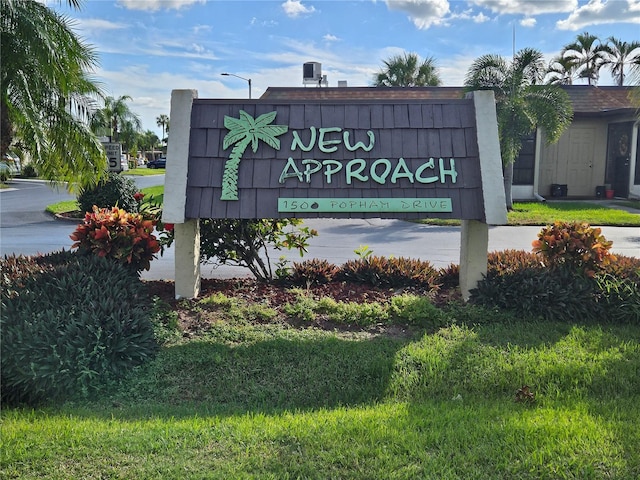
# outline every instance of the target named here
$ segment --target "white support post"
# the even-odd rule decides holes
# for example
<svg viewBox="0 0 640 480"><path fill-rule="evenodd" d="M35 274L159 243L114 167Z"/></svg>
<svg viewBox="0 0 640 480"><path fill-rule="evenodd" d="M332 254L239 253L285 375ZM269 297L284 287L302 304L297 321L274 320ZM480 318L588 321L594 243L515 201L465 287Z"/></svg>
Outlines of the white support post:
<svg viewBox="0 0 640 480"><path fill-rule="evenodd" d="M488 244L488 225L503 225L507 223L506 201L503 178L502 162L499 142L495 98L492 90L474 91L471 95L474 101L482 188L484 205L485 221L469 220L462 220L459 279L462 296L465 301L469 300L471 290L476 287L478 283L487 272Z"/></svg>
<svg viewBox="0 0 640 480"><path fill-rule="evenodd" d="M163 223L174 223L175 247L175 298L194 298L198 296L200 288L200 246L199 223L198 219L185 219L185 212L191 115L193 100L198 96L196 90L172 90L170 107L171 131L167 148L167 164L166 168L163 213Z"/></svg>
<svg viewBox="0 0 640 480"><path fill-rule="evenodd" d="M459 275L460 287L462 296L465 301L469 300L471 290L476 287L478 283L487 272L488 232L488 225L483 222L472 220L463 220L461 231L460 266Z"/></svg>
<svg viewBox="0 0 640 480"><path fill-rule="evenodd" d="M503 225L507 223L506 197L504 187L501 153L500 149L495 97L493 91L489 90L472 92L475 110L477 134L485 217L485 222L490 225Z"/></svg>
<svg viewBox="0 0 640 480"><path fill-rule="evenodd" d="M175 299L188 298L195 298L199 295L201 282L200 265L200 240L199 219L190 219L180 224L175 224L174 231L176 248L175 253Z"/></svg>

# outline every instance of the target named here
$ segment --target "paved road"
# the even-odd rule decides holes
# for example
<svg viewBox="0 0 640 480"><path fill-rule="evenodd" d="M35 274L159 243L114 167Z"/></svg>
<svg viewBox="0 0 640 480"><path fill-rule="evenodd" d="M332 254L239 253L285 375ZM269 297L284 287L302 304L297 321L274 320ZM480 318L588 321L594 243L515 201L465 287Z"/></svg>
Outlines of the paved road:
<svg viewBox="0 0 640 480"><path fill-rule="evenodd" d="M459 263L460 227L441 227L415 224L398 220L322 219L310 219L304 222L319 231L319 236L310 241L309 253L304 258L324 258L338 265L356 257L354 250L362 245L367 245L377 256L402 256L429 260L435 267L443 267L453 263ZM46 183L29 181L15 181L15 190L0 193L0 255L20 254L29 255L69 249L72 243L69 236L75 228L75 223L55 219L43 212L47 204L75 197L63 191L52 190ZM489 250L521 249L529 250L541 227L516 227L500 226L489 228ZM628 227L602 227L606 238L613 241L613 251L619 254L640 257L640 228ZM146 279L174 279L174 249L168 249L163 256L151 262L151 269L141 276ZM225 266L217 268L203 264L202 275L206 278L241 277L249 275L247 269ZM164 176L134 177L141 188L164 183ZM297 252L270 252L273 261L283 254L292 261L301 261Z"/></svg>

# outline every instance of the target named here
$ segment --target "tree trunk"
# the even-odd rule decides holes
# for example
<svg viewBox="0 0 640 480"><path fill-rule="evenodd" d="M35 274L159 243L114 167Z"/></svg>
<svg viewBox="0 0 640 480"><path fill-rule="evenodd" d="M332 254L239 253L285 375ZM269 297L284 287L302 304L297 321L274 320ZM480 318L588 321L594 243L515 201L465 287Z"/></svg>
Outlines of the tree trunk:
<svg viewBox="0 0 640 480"><path fill-rule="evenodd" d="M4 156L8 151L13 139L13 127L10 120L8 111L8 107L3 100L0 106L1 127L0 125L1 133L0 158L4 158Z"/></svg>
<svg viewBox="0 0 640 480"><path fill-rule="evenodd" d="M514 162L510 162L508 165L504 166L503 171L504 187L505 191L506 205L508 211L512 210L513 208L512 192L513 174Z"/></svg>

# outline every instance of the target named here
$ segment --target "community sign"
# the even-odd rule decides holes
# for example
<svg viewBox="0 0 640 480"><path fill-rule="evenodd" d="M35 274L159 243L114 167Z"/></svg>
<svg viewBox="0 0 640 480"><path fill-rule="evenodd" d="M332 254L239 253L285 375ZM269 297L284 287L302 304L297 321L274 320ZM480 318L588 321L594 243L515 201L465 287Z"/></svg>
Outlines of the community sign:
<svg viewBox="0 0 640 480"><path fill-rule="evenodd" d="M491 91L474 92L462 100L409 100L293 101L197 99L197 92L190 90L173 90L171 112L172 125L167 156L163 221L176 224L176 298L197 296L199 289L199 219L319 218L449 218L462 220L460 274L461 291L465 297L486 271L488 226L507 223L494 95Z"/></svg>
<svg viewBox="0 0 640 480"><path fill-rule="evenodd" d="M191 114L186 211L186 218L372 217L391 218L422 218L426 217L485 220L480 161L473 100L368 102L358 101L304 103L299 101L271 103L265 102L238 103L220 100L194 99Z"/></svg>

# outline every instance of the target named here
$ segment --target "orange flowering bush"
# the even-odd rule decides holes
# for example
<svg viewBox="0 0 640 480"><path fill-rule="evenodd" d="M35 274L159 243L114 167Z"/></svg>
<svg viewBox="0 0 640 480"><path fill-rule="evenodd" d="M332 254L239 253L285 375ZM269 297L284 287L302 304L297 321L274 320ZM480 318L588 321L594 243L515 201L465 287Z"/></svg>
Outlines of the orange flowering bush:
<svg viewBox="0 0 640 480"><path fill-rule="evenodd" d="M592 227L586 223L575 222L571 223L563 222L556 222L552 225L543 228L538 235L538 239L532 242L533 251L542 257L548 266L565 265L584 272L588 277L593 277L596 271L608 265L611 261L615 261L616 257L609 252L613 242L607 240L601 233L601 229Z"/></svg>
<svg viewBox="0 0 640 480"><path fill-rule="evenodd" d="M92 212L87 212L83 221L70 237L75 242L71 248L78 248L79 253L92 253L102 257L112 258L120 263L130 266L138 272L149 269L151 260L156 258L155 254L160 251L161 245L153 234L157 220L146 218L141 213L130 213L117 207L101 209L94 205Z"/></svg>

